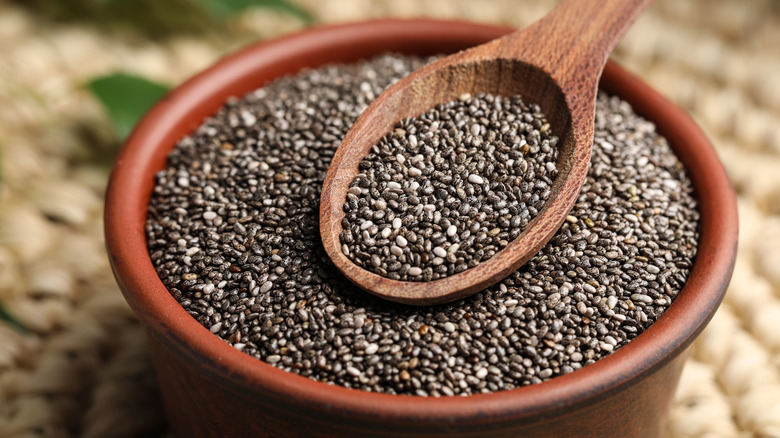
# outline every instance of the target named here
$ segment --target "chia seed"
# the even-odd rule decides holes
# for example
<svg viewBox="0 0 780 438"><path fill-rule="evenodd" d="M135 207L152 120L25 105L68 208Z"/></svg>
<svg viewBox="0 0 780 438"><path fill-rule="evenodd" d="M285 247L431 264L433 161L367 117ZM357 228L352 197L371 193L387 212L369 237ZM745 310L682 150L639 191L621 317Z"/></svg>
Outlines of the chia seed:
<svg viewBox="0 0 780 438"><path fill-rule="evenodd" d="M425 396L452 396L506 390L546 380L575 371L615 351L640 334L666 310L686 282L696 252L698 215L691 185L682 166L653 125L634 114L626 102L601 94L597 103L594 146L590 170L574 209L551 241L523 267L498 284L468 298L439 306L418 308L383 301L352 286L332 265L319 241L318 218L321 183L337 145L361 111L389 84L424 64L424 60L385 56L353 65L323 67L278 80L239 99L233 98L189 136L182 139L169 155L166 168L159 172L149 205L146 230L151 259L165 287L191 316L236 349L281 369L324 382L370 391ZM396 218L389 222L394 230L409 226ZM449 237L459 233L450 226L441 230ZM456 244L446 249L447 254L458 254Z"/></svg>
<svg viewBox="0 0 780 438"><path fill-rule="evenodd" d="M360 173L352 180L344 206L345 216L341 235L342 251L358 266L390 279L408 281L432 281L461 272L491 258L518 236L538 213L549 196L552 182L556 175L557 138L551 135L549 125L537 105L526 105L519 95L511 98L482 94L475 96L466 95L436 107L416 117L403 120L374 146L360 164ZM459 245L457 251L447 252L455 244ZM393 226L398 218L402 226Z"/></svg>

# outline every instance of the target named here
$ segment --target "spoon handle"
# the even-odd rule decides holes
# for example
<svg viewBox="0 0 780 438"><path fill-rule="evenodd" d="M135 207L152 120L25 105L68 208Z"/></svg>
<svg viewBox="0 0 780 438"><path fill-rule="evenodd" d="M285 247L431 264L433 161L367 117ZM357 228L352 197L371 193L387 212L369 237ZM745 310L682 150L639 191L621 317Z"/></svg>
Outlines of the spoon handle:
<svg viewBox="0 0 780 438"><path fill-rule="evenodd" d="M521 60L540 67L552 75L566 94L570 94L567 89L569 84L585 81L592 84L598 80L610 54L620 39L643 10L650 4L653 0L564 0L546 16L529 27L500 39L495 53L504 58Z"/></svg>

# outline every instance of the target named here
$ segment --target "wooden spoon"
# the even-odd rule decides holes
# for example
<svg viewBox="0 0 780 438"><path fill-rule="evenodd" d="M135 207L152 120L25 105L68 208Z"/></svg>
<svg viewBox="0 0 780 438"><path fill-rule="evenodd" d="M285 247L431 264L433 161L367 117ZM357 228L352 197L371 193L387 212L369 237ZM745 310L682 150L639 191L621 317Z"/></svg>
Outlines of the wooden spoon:
<svg viewBox="0 0 780 438"><path fill-rule="evenodd" d="M651 0L565 0L539 21L524 29L487 43L438 60L412 73L387 89L361 115L346 135L334 156L323 184L320 212L320 231L325 250L338 269L355 284L369 292L392 301L417 305L437 304L469 296L505 278L536 254L559 228L578 197L589 166L593 137L596 98L600 75L613 48L631 24ZM340 236L347 192L350 184L359 172L359 164L370 149L402 119L417 116L439 104L453 100L466 93L490 93L505 96L522 95L525 101L540 105L559 141L558 175L553 184L550 197L542 209L519 236L491 258L468 270L437 280L425 282L397 281L375 274L353 263L341 250Z"/></svg>

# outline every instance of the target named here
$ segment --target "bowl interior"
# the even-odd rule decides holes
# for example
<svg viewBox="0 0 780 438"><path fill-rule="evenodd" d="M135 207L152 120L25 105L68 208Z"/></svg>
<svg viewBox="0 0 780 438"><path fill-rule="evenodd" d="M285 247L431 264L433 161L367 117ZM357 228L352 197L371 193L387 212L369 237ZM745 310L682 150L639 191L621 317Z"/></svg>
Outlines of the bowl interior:
<svg viewBox="0 0 780 438"><path fill-rule="evenodd" d="M166 156L180 138L188 134L232 96L241 96L280 76L293 74L304 68L335 62L353 62L387 52L423 55L449 53L491 40L514 29L458 22L381 20L312 30L251 46L224 59L171 92L146 115L126 142L114 168L107 193L105 217L106 244L117 281L131 306L155 338L202 367L205 373L230 385L312 406L317 405L346 416L373 416L378 408L391 418L411 418L431 423L478 416L489 411L494 418L530 418L536 415L575 408L603 397L662 367L686 348L704 327L723 298L736 255L736 200L725 173L711 145L689 116L614 63L608 64L602 79L602 88L627 100L637 112L655 123L689 171L698 199L701 216L699 253L687 284L668 311L639 337L612 354L573 373L535 385L491 394L434 399L378 394L327 385L280 370L230 347L189 316L170 294L158 278L147 251L144 225L155 173L165 166Z"/></svg>

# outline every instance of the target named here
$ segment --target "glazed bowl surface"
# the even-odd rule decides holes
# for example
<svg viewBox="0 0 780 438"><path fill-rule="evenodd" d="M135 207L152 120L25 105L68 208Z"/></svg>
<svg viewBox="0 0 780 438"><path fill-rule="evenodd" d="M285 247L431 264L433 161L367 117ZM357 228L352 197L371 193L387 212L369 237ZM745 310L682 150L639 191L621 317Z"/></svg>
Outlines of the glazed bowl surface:
<svg viewBox="0 0 780 438"><path fill-rule="evenodd" d="M145 220L156 173L164 168L167 155L179 139L196 129L205 118L215 113L230 96L241 96L279 77L328 63L349 63L389 52L419 55L450 53L494 39L514 29L481 24L424 20L380 20L313 29L254 45L226 57L171 92L145 116L125 143L113 170L106 196L105 223L106 244L114 274L128 302L148 331L150 348L171 431L178 436L486 436L659 436L690 344L703 329L720 304L733 270L737 240L736 198L724 170L711 144L689 116L633 75L610 61L601 80L601 88L628 101L637 113L654 122L684 164L693 183L701 214L699 251L689 279L671 307L643 334L607 357L570 374L514 390L463 397L429 398L380 394L329 385L277 369L231 347L192 318L169 293L155 272L146 245Z"/></svg>

